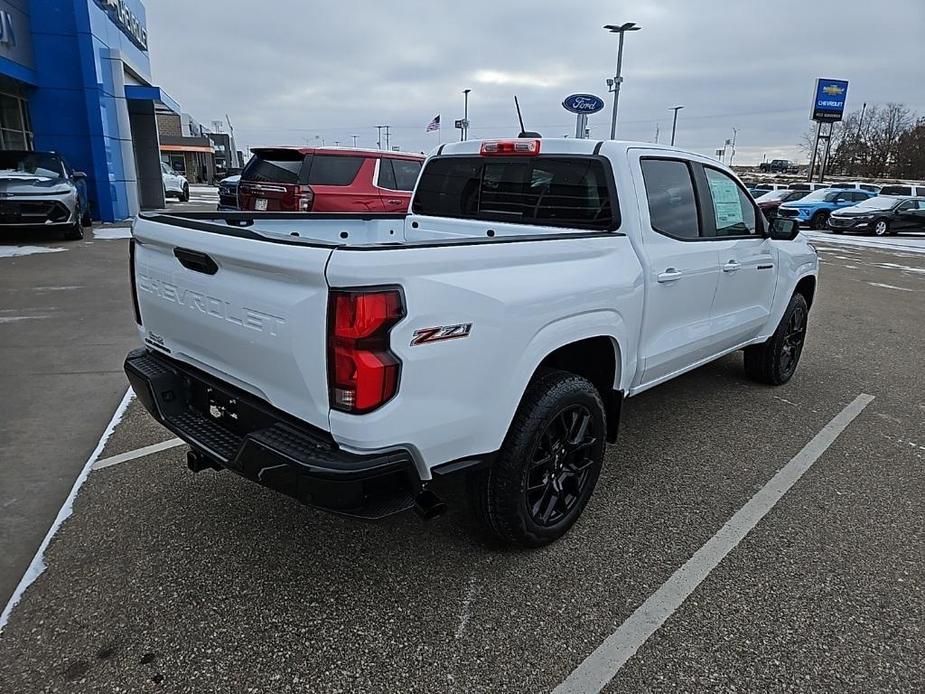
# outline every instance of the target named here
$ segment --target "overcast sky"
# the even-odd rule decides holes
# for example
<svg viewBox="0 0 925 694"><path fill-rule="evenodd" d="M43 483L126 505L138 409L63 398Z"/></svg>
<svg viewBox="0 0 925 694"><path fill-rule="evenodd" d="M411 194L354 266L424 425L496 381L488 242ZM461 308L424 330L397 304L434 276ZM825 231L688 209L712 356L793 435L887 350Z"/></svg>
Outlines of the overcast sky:
<svg viewBox="0 0 925 694"><path fill-rule="evenodd" d="M470 88L471 138L510 136L518 131L512 96L519 95L527 127L549 137L574 133L574 117L560 106L565 95L585 91L606 98L607 110L590 117L593 138L608 137L611 99L603 80L614 73L618 37L602 30L604 24L634 21L644 29L626 36L618 138L652 141L659 126L661 143L670 137L672 106L681 104L676 143L683 148L710 154L738 129L736 162L745 164L773 157L805 158L797 146L807 126L814 79L820 77L849 80L848 111L868 104L899 101L925 114L925 0L892 0L881 5L841 0L670 0L551 2L531 0L403 1L213 0L150 0L146 3L153 78L194 117L204 123L230 115L240 147L274 144L350 144L355 133L360 146L376 146L376 124L391 124L392 144L411 151L428 151L437 144L437 134L423 132L431 118L442 115L442 141L459 139L452 120L463 116L463 89Z"/></svg>

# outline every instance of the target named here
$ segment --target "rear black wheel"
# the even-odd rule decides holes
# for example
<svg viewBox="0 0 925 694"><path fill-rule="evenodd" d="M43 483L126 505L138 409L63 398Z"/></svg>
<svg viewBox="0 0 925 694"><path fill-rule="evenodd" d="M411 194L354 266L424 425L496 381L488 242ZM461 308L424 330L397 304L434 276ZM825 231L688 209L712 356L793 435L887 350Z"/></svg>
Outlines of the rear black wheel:
<svg viewBox="0 0 925 694"><path fill-rule="evenodd" d="M762 344L749 347L744 350L744 363L747 376L752 380L770 385L781 385L789 381L795 371L801 355L807 330L808 306L804 297L798 293L793 295L775 332L769 340Z"/></svg>
<svg viewBox="0 0 925 694"><path fill-rule="evenodd" d="M497 460L491 468L475 474L469 481L469 496L478 521L495 537L507 543L527 547L537 547L550 543L565 534L580 516L594 488L602 466L606 426L603 404L595 387L584 378L567 372L551 371L539 375L529 386L510 428Z"/></svg>

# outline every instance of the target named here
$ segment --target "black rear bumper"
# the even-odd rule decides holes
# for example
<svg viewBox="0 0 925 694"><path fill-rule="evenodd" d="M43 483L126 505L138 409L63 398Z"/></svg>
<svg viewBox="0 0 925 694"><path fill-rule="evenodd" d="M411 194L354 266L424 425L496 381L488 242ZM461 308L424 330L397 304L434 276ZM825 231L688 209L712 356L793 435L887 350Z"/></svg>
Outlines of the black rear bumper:
<svg viewBox="0 0 925 694"><path fill-rule="evenodd" d="M367 455L357 455L341 450L328 434L282 412L265 402L199 370L150 350L140 349L129 353L123 367L138 398L155 419L191 446L195 459L208 461L212 467L229 469L262 485L288 495L308 505L352 516L376 519L411 508L422 485L410 455L404 451Z"/></svg>

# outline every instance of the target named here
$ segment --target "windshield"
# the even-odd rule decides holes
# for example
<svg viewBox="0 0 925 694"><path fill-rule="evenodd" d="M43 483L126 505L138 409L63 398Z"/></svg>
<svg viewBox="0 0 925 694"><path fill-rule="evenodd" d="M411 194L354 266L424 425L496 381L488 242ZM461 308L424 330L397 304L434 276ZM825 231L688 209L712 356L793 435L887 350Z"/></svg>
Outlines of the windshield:
<svg viewBox="0 0 925 694"><path fill-rule="evenodd" d="M53 178L63 177L63 168L60 159L56 155L36 152L0 151L0 174L16 173L21 174L29 174L42 177Z"/></svg>
<svg viewBox="0 0 925 694"><path fill-rule="evenodd" d="M872 197L861 202L854 206L855 209L861 208L868 209L884 210L892 208L896 202L896 198L888 197Z"/></svg>

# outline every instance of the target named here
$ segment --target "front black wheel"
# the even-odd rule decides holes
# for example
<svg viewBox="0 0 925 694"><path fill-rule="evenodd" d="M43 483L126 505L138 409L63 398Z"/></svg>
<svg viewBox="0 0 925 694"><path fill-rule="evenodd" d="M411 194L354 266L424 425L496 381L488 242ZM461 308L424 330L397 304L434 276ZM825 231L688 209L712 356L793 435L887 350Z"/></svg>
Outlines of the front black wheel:
<svg viewBox="0 0 925 694"><path fill-rule="evenodd" d="M872 229L874 235L879 237L883 237L889 235L890 231L889 222L884 219L879 219L874 222Z"/></svg>
<svg viewBox="0 0 925 694"><path fill-rule="evenodd" d="M825 229L828 218L828 213L824 211L819 211L814 214L811 219L810 224L811 229L816 230L821 230Z"/></svg>
<svg viewBox="0 0 925 694"><path fill-rule="evenodd" d="M773 336L763 344L747 347L744 351L744 363L747 376L752 380L770 385L782 385L790 380L795 371L801 355L806 335L808 315L808 306L803 295L796 293L792 297Z"/></svg>
<svg viewBox="0 0 925 694"><path fill-rule="evenodd" d="M65 231L63 237L66 240L79 240L83 239L82 215L79 209L75 212L75 220Z"/></svg>
<svg viewBox="0 0 925 694"><path fill-rule="evenodd" d="M539 547L554 541L566 533L580 516L594 488L602 466L606 429L604 408L598 391L588 380L574 374L558 371L549 371L537 376L527 389L506 437L498 458L490 469L478 472L469 479L469 496L477 519L488 532L505 543L526 547Z"/></svg>
<svg viewBox="0 0 925 694"><path fill-rule="evenodd" d="M182 192L179 198L181 202L188 202L190 198L190 193L188 184L183 186Z"/></svg>

